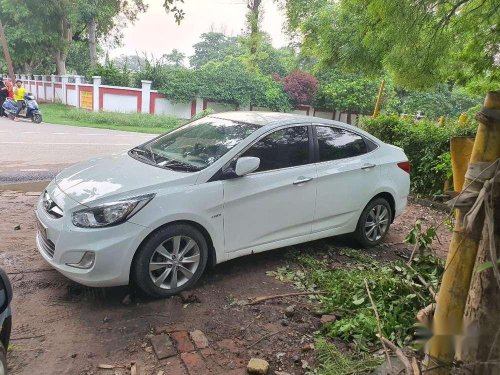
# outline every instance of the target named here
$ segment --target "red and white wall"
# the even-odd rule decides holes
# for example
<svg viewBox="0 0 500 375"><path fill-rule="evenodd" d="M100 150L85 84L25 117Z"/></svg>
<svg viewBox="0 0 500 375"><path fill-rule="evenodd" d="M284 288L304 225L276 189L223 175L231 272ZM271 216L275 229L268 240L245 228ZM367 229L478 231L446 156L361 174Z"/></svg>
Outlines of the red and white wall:
<svg viewBox="0 0 500 375"><path fill-rule="evenodd" d="M42 76L38 75L32 76L19 75L15 77L23 80L28 91L34 94L39 101L56 102L87 110L132 113L163 114L188 119L205 110L210 110L214 112L222 112L239 110L262 111L268 111L269 109L253 106L245 108L238 108L233 105L200 98L187 103L174 103L156 90L151 90L151 81L142 81L142 88L123 87L102 85L101 77L92 77L92 83L83 83L82 76ZM292 111L294 113L328 119L332 119L358 125L359 115L336 111L317 109L310 106L300 105Z"/></svg>

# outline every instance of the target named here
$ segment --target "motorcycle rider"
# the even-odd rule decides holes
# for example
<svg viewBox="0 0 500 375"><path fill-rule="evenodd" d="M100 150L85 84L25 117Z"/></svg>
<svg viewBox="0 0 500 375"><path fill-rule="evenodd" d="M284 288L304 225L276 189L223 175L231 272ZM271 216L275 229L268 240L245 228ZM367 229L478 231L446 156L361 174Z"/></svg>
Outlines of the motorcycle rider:
<svg viewBox="0 0 500 375"><path fill-rule="evenodd" d="M4 103L8 95L8 89L4 82L2 77L0 77L0 117L6 116L5 115L3 107L3 103Z"/></svg>
<svg viewBox="0 0 500 375"><path fill-rule="evenodd" d="M19 121L19 115L23 107L25 100L24 102L24 97L26 93L26 89L23 86L23 82L20 80L16 80L16 85L14 89L14 99L17 103L17 109L16 116L13 121Z"/></svg>

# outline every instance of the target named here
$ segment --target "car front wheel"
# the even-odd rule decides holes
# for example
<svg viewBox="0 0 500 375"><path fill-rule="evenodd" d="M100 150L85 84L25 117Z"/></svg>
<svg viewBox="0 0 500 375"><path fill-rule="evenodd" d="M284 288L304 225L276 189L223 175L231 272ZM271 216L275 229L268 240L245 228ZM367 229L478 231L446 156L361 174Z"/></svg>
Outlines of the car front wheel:
<svg viewBox="0 0 500 375"><path fill-rule="evenodd" d="M355 232L354 233L354 238L361 246L366 247L374 246L378 244L383 240L389 229L391 223L392 211L388 202L383 198L378 198L373 200L366 206L361 215Z"/></svg>
<svg viewBox="0 0 500 375"><path fill-rule="evenodd" d="M168 297L190 288L196 283L201 276L206 266L208 257L208 245L202 233L191 225L179 224L161 228L148 238L138 251L132 267L132 276L135 283L141 290L150 296L160 298Z"/></svg>

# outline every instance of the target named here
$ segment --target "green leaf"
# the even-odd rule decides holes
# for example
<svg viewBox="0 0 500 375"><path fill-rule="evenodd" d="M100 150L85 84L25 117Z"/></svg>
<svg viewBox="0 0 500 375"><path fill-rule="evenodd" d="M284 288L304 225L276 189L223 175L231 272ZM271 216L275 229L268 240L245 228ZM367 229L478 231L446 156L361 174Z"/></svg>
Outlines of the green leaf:
<svg viewBox="0 0 500 375"><path fill-rule="evenodd" d="M364 303L365 301L365 297L361 297L353 300L353 304L358 306Z"/></svg>
<svg viewBox="0 0 500 375"><path fill-rule="evenodd" d="M492 261L488 261L481 264L476 268L476 272L481 272L494 267ZM497 262L498 265L500 265L500 259L498 259Z"/></svg>

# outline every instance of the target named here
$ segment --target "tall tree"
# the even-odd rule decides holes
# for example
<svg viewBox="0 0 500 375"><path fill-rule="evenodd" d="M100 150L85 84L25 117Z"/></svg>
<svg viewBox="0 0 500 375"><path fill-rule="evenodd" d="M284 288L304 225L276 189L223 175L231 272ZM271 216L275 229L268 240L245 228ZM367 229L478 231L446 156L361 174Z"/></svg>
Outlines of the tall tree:
<svg viewBox="0 0 500 375"><path fill-rule="evenodd" d="M170 53L164 55L163 57L166 63L173 66L178 67L183 66L184 61L186 57L186 55L178 50L177 49L173 49Z"/></svg>
<svg viewBox="0 0 500 375"><path fill-rule="evenodd" d="M97 42L99 38L107 36L113 30L118 31L128 22L133 23L137 18L139 13L146 11L147 7L143 0L134 0L130 1L124 0L79 0L77 4L77 10L79 18L84 25L88 40L91 67L95 67L97 63ZM113 35L117 41L121 38L121 33Z"/></svg>
<svg viewBox="0 0 500 375"><path fill-rule="evenodd" d="M66 60L73 41L85 41L90 43L90 49L91 61L95 62L96 56L96 38L110 34L112 30L118 30L124 25L124 21L133 21L139 12L146 10L142 0L129 1L125 0L48 0L44 1L34 0L25 0L21 2L14 0L0 0L0 15L6 24L7 37L12 46L13 61L27 73L43 65L46 71L50 69L48 62L50 56L55 64L55 70L57 74L66 74ZM114 36L118 39L122 36L118 34Z"/></svg>
<svg viewBox="0 0 500 375"><path fill-rule="evenodd" d="M259 25L261 20L261 11L260 7L262 3L262 0L247 0L247 7L249 11L247 15L247 19L249 30L250 54L255 55L257 52L260 44L261 38L260 29Z"/></svg>
<svg viewBox="0 0 500 375"><path fill-rule="evenodd" d="M9 49L2 22L0 21L0 37L5 60L11 80L14 80L15 77L11 58Z"/></svg>
<svg viewBox="0 0 500 375"><path fill-rule="evenodd" d="M127 69L131 71L137 72L141 71L143 66L146 64L147 56L131 55L124 55L122 54L112 60L113 65L121 69Z"/></svg>
<svg viewBox="0 0 500 375"><path fill-rule="evenodd" d="M320 63L329 66L337 66L347 70L360 70L364 73L377 74L384 70L392 74L398 84L408 87L418 88L427 87L450 79L462 84L475 82L478 89L493 88L500 80L499 63L500 45L499 20L500 5L498 0L456 0L446 1L424 0L341 0L334 2L327 0L279 0L286 11L290 32L301 37L303 54L319 57Z"/></svg>
<svg viewBox="0 0 500 375"><path fill-rule="evenodd" d="M43 67L53 72L51 65L57 62L57 68L62 69L68 41L72 33L69 27L70 19L64 15L71 4L64 0L49 0L43 3L36 0L26 0L21 2L12 0L0 0L0 16L4 24L15 70L27 73L32 73Z"/></svg>
<svg viewBox="0 0 500 375"><path fill-rule="evenodd" d="M221 61L228 55L238 56L244 53L243 48L236 37L231 37L219 32L210 32L204 33L200 36L201 40L193 46L195 52L194 55L189 57L190 66L197 69L209 62L214 60Z"/></svg>

